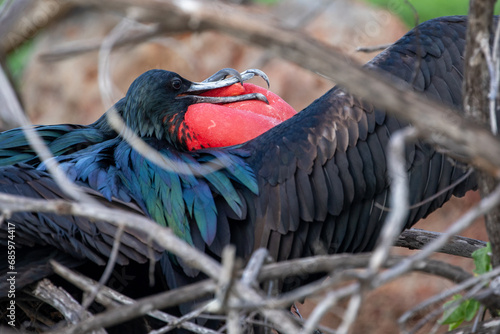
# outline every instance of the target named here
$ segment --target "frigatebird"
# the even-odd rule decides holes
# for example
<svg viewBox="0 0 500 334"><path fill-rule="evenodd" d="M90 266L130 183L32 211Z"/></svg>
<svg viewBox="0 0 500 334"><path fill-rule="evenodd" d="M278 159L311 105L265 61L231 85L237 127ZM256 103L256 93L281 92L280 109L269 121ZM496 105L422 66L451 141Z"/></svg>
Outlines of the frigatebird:
<svg viewBox="0 0 500 334"><path fill-rule="evenodd" d="M71 180L109 201L143 213L162 225L170 227L178 236L214 257L219 257L224 246L230 243L235 244L239 257L246 258L258 247L266 247L277 261L325 253L370 251L374 246L387 213L390 184L387 176L386 147L392 133L408 125L336 86L297 114L283 101L266 90L241 83L249 76L263 73L253 70L239 74L227 68L198 85L172 72L157 70L147 72L134 81L125 97L114 106L129 128L168 160L182 166L175 169L162 169L140 154L109 125L106 115L91 125L49 125L35 127ZM425 22L367 63L366 70L378 71L404 81L430 98L460 109L462 104L462 80L466 22L466 17L446 17ZM103 265L109 254L116 229L103 222L95 223L83 218L37 213L16 213L6 220L16 225L18 249L27 254L17 269L26 271L21 284L27 284L50 274L50 268L36 259L42 256L62 257L65 264L89 262ZM452 195L460 196L476 186L474 175L464 178L467 172L465 166L448 158L422 141L407 146L406 158L410 184L411 203L419 203L446 189L442 194L412 209L405 227L409 227L445 203ZM45 164L39 160L19 128L0 134L0 186L2 192L40 198L62 198L66 197L47 173ZM177 287L200 274L181 261L156 249L163 275L169 288ZM142 236L128 233L124 239L118 260L118 265L147 261L147 246ZM5 244L7 232L3 224L0 243ZM34 270L30 263L40 264L41 270ZM245 128L250 128L250 134L240 137Z"/></svg>

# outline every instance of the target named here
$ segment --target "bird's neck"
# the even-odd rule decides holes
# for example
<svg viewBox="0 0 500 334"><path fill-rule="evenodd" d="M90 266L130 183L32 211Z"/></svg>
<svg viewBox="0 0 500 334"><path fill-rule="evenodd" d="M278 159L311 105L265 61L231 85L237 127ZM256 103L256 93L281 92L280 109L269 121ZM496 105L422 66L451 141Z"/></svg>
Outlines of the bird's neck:
<svg viewBox="0 0 500 334"><path fill-rule="evenodd" d="M187 142L195 135L191 133L185 122L185 113L181 112L164 118L163 124L166 124L165 139L173 146L177 149L184 151L188 150Z"/></svg>
<svg viewBox="0 0 500 334"><path fill-rule="evenodd" d="M165 142L179 150L187 150L186 142L184 137L180 138L178 134L183 127L184 121L184 112L179 112L162 118L156 115L162 114L142 110L136 107L132 108L127 103L126 99L124 98L115 104L114 108L122 118L128 128L132 130L136 135L144 139L149 138L154 138L160 141ZM109 111L92 125L105 130L113 131L107 117Z"/></svg>

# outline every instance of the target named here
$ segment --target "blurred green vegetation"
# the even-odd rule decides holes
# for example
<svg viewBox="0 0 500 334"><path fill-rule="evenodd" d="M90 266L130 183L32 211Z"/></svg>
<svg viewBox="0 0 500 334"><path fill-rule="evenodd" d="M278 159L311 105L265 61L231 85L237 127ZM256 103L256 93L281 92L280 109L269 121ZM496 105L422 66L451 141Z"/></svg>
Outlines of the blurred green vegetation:
<svg viewBox="0 0 500 334"><path fill-rule="evenodd" d="M363 0L370 3L387 9L394 14L400 17L409 27L413 27L415 24L415 14L408 2L414 7L418 14L419 18L419 23L436 17L451 15L466 15L468 12L469 4L469 0L414 0L410 1L400 0ZM495 13L500 14L500 5L498 2L495 7Z"/></svg>
<svg viewBox="0 0 500 334"><path fill-rule="evenodd" d="M436 17L448 15L466 15L468 11L469 0L413 0L409 1L414 7L418 13L419 21L422 22ZM363 0L369 3L385 8L402 19L409 27L415 26L415 13L409 4L404 0ZM23 70L28 60L33 48L33 41L28 41L19 48L7 56L7 65L13 76L16 82L19 82ZM256 2L267 5L273 5L281 0L255 0ZM500 13L500 3L497 3L495 10L496 15ZM4 1L0 0L0 4Z"/></svg>
<svg viewBox="0 0 500 334"><path fill-rule="evenodd" d="M33 48L33 40L28 40L15 50L13 52L9 53L6 60L6 64L8 69L12 75L15 82L17 84L19 83L22 75L23 70L27 63L32 52Z"/></svg>

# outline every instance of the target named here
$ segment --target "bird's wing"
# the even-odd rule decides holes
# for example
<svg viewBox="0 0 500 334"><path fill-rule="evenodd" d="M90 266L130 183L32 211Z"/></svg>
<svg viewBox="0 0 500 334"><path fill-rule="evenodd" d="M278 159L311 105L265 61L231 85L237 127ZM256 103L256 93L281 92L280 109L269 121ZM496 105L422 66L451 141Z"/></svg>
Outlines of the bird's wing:
<svg viewBox="0 0 500 334"><path fill-rule="evenodd" d="M387 178L386 147L391 134L407 125L371 106L356 99L339 88L334 88L299 113L242 147L252 152L247 161L257 174L260 196L250 196L248 206L256 210L248 214L255 222L255 246L267 247L277 260L322 253L365 251L373 247L387 212L382 207L388 207L389 182ZM448 17L429 21L418 26L418 34L413 30L367 65L370 70L380 70L411 83L415 71L414 88L430 97L458 107L461 103L461 90L466 21L464 17ZM411 204L422 201L459 179L466 172L422 142L408 145L406 156L410 178ZM460 194L474 186L474 181L469 180L431 201L411 211L407 227L443 204L452 194Z"/></svg>
<svg viewBox="0 0 500 334"><path fill-rule="evenodd" d="M84 148L91 145L104 141L109 136L110 132L105 132L100 129L90 126L67 124L60 124L58 125L45 125L33 127L37 133L49 148L53 155L57 156L67 154ZM36 166L40 163L38 156L30 144L24 133L22 128L18 128L0 133L0 141L1 145L0 152L0 166L6 166L18 163L24 163Z"/></svg>
<svg viewBox="0 0 500 334"><path fill-rule="evenodd" d="M89 260L99 265L104 265L109 257L117 231L117 227L109 223L101 221L93 221L87 218L49 213L31 212L16 212L0 225L0 245L7 246L10 240L15 240L15 246L19 253L32 249L60 258L59 253L63 253L67 263L71 257L75 263L80 263L84 260ZM38 199L63 199L68 198L46 172L35 169L28 165L0 167L0 187L3 193L28 197ZM148 242L146 236L136 231L132 231L126 228L123 233L117 259L117 264L124 265L132 261L143 263L149 260L149 251L153 251L155 259L159 258L163 251L157 244ZM31 267L28 262L26 268L21 268L19 264L16 269L20 274L33 279L34 276L44 277L51 273L46 270L51 270L49 266ZM141 213L137 206L114 199L114 206L132 212ZM105 205L110 203L98 193L88 189L87 193ZM9 238L13 230L15 235L14 239Z"/></svg>

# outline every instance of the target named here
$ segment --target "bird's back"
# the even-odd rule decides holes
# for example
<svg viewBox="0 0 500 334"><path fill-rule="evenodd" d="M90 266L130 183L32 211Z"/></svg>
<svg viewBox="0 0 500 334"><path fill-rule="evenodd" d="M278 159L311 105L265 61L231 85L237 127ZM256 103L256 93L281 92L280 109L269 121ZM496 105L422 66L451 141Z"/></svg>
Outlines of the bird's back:
<svg viewBox="0 0 500 334"><path fill-rule="evenodd" d="M372 250L389 209L388 199L390 192L386 161L387 145L392 134L408 125L350 95L341 88L335 87L291 119L281 124L244 146L254 153L247 161L257 174L260 196L254 198L255 234L255 246L267 247L276 259L281 260L322 253L355 252ZM466 21L466 17L445 17L425 22L410 32L367 64L365 68L386 74L434 100L462 109L462 90ZM467 168L439 153L430 145L419 142L407 145L406 158L410 184L410 205L417 204L411 211L406 224L407 228L445 203L452 195L461 196L476 185L474 175L467 177ZM451 187L435 198L430 198L451 185Z"/></svg>

